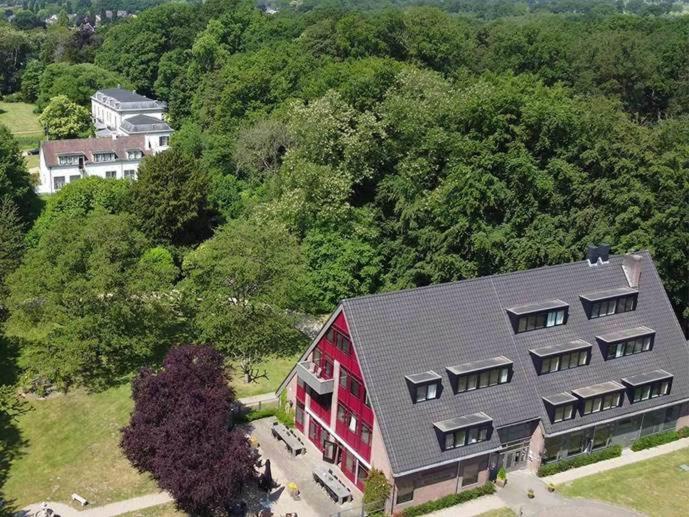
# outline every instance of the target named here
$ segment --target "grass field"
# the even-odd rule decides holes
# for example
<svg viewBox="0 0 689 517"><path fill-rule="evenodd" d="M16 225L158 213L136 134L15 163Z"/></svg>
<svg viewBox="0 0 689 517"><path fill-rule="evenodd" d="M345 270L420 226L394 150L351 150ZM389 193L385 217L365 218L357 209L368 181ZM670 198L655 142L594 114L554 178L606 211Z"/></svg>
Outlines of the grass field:
<svg viewBox="0 0 689 517"><path fill-rule="evenodd" d="M262 365L261 368L266 370L267 378L261 378L252 383L248 384L244 383L240 370L235 371L232 383L235 389L238 398L246 397L274 391L279 385L288 373L299 357L299 355L287 358L275 358Z"/></svg>
<svg viewBox="0 0 689 517"><path fill-rule="evenodd" d="M187 514L176 509L173 503L160 505L125 514L121 517L181 517L187 515Z"/></svg>
<svg viewBox="0 0 689 517"><path fill-rule="evenodd" d="M479 514L479 517L514 517L517 515L509 507L505 507L495 510L493 510Z"/></svg>
<svg viewBox="0 0 689 517"><path fill-rule="evenodd" d="M689 464L689 447L675 452L587 477L563 485L557 488L566 496L603 500L618 505L628 507L649 515L667 517L689 515L689 473L678 468L682 464Z"/></svg>
<svg viewBox="0 0 689 517"><path fill-rule="evenodd" d="M93 394L77 391L44 400L30 401L30 410L18 417L17 426L24 444L17 459L11 464L2 493L17 509L27 504L45 500L69 502L71 493L76 492L88 499L91 505L96 506L156 491L157 487L149 477L137 473L129 464L119 449L119 430L127 423L132 407L129 384ZM275 390L296 360L292 358L267 361L265 366L269 378L248 386L237 377L234 381L238 398ZM172 517L179 515L172 505L164 505L136 515Z"/></svg>
<svg viewBox="0 0 689 517"><path fill-rule="evenodd" d="M120 428L127 422L131 409L130 386L125 385L97 394L87 394L81 391L75 391L43 401L37 400L30 403L31 409L19 417L17 423L24 445L20 450L20 455L11 465L3 492L15 507L19 508L27 504L45 500L68 502L72 493L76 492L85 497L95 506L155 491L155 484L146 476L138 474L122 455L118 446Z"/></svg>
<svg viewBox="0 0 689 517"><path fill-rule="evenodd" d="M43 132L38 120L38 115L33 112L35 106L31 104L21 103L14 103L0 102L0 123L6 125L17 139L21 148L26 149L36 146L36 142L40 141L43 136Z"/></svg>

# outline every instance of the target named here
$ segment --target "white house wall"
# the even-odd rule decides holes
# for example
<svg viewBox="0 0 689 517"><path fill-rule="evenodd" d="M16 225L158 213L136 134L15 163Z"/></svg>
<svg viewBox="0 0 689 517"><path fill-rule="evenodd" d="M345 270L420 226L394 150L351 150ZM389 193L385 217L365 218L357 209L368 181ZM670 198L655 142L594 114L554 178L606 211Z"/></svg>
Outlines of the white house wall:
<svg viewBox="0 0 689 517"><path fill-rule="evenodd" d="M138 171L140 160L129 160L109 162L87 163L84 168L85 175L83 177L78 165L55 166L49 169L41 159L41 185L37 188L38 194L49 194L55 192L54 185L54 179L61 177L65 178L65 185L70 183L76 175L80 178L96 176L106 178L106 171L116 171L116 179L124 179L124 170L131 170ZM136 180L136 172L134 178Z"/></svg>

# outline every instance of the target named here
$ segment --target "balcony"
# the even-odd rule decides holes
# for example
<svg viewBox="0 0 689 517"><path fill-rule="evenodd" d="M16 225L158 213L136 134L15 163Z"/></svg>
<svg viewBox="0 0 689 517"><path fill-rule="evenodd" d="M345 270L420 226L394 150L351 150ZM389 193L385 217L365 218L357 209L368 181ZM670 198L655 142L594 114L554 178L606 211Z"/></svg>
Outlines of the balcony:
<svg viewBox="0 0 689 517"><path fill-rule="evenodd" d="M320 367L317 367L312 361L304 361L297 364L297 376L316 393L320 395L332 394L334 386L334 382L333 378L327 379L323 377Z"/></svg>

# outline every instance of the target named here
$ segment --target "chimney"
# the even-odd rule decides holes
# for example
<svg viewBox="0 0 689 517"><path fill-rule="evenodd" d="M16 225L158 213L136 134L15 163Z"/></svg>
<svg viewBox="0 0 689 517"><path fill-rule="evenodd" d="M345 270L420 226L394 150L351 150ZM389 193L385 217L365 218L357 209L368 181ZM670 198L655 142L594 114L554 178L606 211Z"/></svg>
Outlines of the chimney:
<svg viewBox="0 0 689 517"><path fill-rule="evenodd" d="M638 289L641 272L641 256L637 254L628 254L624 256L622 267L630 287Z"/></svg>
<svg viewBox="0 0 689 517"><path fill-rule="evenodd" d="M590 266L594 266L600 264L608 263L609 259L610 246L607 244L603 244L597 245L593 244L589 244L587 250L587 259Z"/></svg>
<svg viewBox="0 0 689 517"><path fill-rule="evenodd" d="M112 132L111 135L113 141L117 139L117 134L116 132Z"/></svg>

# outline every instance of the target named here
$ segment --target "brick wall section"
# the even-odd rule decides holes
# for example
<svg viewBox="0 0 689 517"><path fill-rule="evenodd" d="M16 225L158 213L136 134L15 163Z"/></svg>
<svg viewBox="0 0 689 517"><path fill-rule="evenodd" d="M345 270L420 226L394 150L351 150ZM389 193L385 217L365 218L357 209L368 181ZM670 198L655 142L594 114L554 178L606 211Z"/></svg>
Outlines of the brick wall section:
<svg viewBox="0 0 689 517"><path fill-rule="evenodd" d="M679 429L683 427L689 427L689 403L683 403L680 412L680 416L677 421L676 429Z"/></svg>
<svg viewBox="0 0 689 517"><path fill-rule="evenodd" d="M545 440L542 425L539 423L531 437L529 445L529 451L527 461L527 467L531 472L536 473L541 465L541 459L545 446Z"/></svg>

